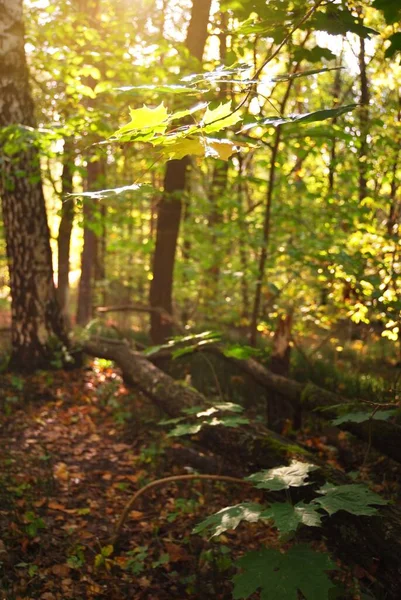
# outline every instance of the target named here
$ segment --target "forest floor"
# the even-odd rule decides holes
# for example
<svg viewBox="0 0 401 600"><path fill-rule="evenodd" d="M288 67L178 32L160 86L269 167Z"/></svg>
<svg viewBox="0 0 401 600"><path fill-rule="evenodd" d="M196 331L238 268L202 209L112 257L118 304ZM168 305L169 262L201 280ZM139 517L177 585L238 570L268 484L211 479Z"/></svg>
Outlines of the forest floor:
<svg viewBox="0 0 401 600"><path fill-rule="evenodd" d="M245 501L261 501L260 491L216 482L183 483L156 488L143 497L132 511L115 549L109 543L116 522L126 504L136 490L153 480L170 475L182 474L186 470L172 463L165 450L174 443L157 424L158 418L141 395L126 388L118 374L112 368L95 363L93 367L69 372L47 372L25 379L12 375L3 375L0 383L0 600L65 600L107 599L112 600L228 599L232 597L233 561L246 551L265 545L278 546L275 530L266 524L245 524L211 542L191 533L196 523L223 507ZM337 461L321 437L304 435L304 441L330 460ZM353 598L360 598L349 590L365 574L342 568L340 576Z"/></svg>

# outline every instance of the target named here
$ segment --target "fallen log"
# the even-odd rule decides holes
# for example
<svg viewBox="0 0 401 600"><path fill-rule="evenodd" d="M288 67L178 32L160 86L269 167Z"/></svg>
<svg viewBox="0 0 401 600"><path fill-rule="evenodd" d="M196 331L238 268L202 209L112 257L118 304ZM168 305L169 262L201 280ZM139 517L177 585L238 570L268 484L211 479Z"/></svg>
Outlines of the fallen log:
<svg viewBox="0 0 401 600"><path fill-rule="evenodd" d="M369 582L378 600L398 600L401 596L401 511L399 507L385 506L380 509L379 516L369 517L358 517L341 511L323 521L322 534L325 538L330 549L344 561L362 567L369 576ZM205 448L212 449L232 464L237 464L241 477L243 469L247 474L263 468L269 468L287 463L290 456L296 456L319 466L319 477L336 484L352 483L345 474L329 465L325 464L307 450L260 426L249 425L236 429L219 426L208 426L201 430L193 439L195 443ZM148 361L143 355L132 351L124 344L119 345L93 341L86 344L84 350L91 355L114 360L123 371L126 381L136 386L156 403L158 407L171 416L178 416L184 407L207 403L205 397L197 391L179 384ZM294 382L289 382L289 386L294 388ZM308 488L300 488L308 493Z"/></svg>
<svg viewBox="0 0 401 600"><path fill-rule="evenodd" d="M401 403L390 403L382 404L356 399L352 400L324 389L312 383L301 383L274 373L254 359L239 359L226 355L218 345L210 345L195 347L194 352L208 353L219 356L223 360L228 361L236 365L238 369L249 376L274 395L273 401L276 402L281 400L283 404L291 406L295 419L299 419L299 413L304 410L317 413L324 408L322 415L327 419L332 419L338 416L337 410L333 407L342 404L358 403L366 404L372 408L372 415L376 408L399 408ZM339 427L371 445L384 454L401 463L401 426L397 423L380 420L368 420L361 423L348 422L342 423ZM171 355L173 350L166 349L148 357L152 362L156 362L160 358L166 358ZM289 413L286 407L284 412Z"/></svg>

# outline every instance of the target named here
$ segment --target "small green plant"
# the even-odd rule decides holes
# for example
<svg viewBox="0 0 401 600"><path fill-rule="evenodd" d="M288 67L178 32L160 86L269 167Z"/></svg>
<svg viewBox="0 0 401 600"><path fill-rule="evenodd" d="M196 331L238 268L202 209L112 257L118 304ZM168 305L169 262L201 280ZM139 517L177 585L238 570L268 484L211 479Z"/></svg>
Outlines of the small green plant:
<svg viewBox="0 0 401 600"><path fill-rule="evenodd" d="M209 563L217 572L222 573L230 569L233 563L231 557L231 550L228 546L224 545L214 545L212 548L204 550L201 554L199 559L200 563Z"/></svg>
<svg viewBox="0 0 401 600"><path fill-rule="evenodd" d="M154 569L167 564L170 562L170 555L167 553L162 553L157 560L153 561L152 564L152 568Z"/></svg>
<svg viewBox="0 0 401 600"><path fill-rule="evenodd" d="M125 566L125 569L134 575L139 575L144 571L145 567L145 562L148 556L148 546L139 546L134 549L126 553L128 554L129 558Z"/></svg>
<svg viewBox="0 0 401 600"><path fill-rule="evenodd" d="M151 464L159 457L164 453L164 449L158 444L152 441L149 445L142 448L137 460L141 464Z"/></svg>
<svg viewBox="0 0 401 600"><path fill-rule="evenodd" d="M198 433L204 426L211 426L222 425L235 428L245 424L249 424L249 419L241 416L239 413L243 412L243 407L237 404L230 402L218 402L207 407L192 407L182 410L185 416L161 421L160 425L175 425L174 429L167 434L171 437L177 437L185 435Z"/></svg>
<svg viewBox="0 0 401 600"><path fill-rule="evenodd" d="M113 561L109 558L113 552L113 545L108 545L101 548L99 553L95 557L94 565L96 569L98 569L103 567L109 570Z"/></svg>
<svg viewBox="0 0 401 600"><path fill-rule="evenodd" d="M180 515L184 514L188 515L189 514L193 514L196 509L198 505L197 501L191 497L190 499L184 498L178 498L174 500L174 506L175 510L169 513L167 517L167 521L171 523L175 521Z"/></svg>
<svg viewBox="0 0 401 600"><path fill-rule="evenodd" d="M16 565L17 568L22 568L27 569L27 570L29 577L33 578L36 574L38 572L39 568L36 564L23 562L21 562Z"/></svg>
<svg viewBox="0 0 401 600"><path fill-rule="evenodd" d="M24 388L24 379L17 375L12 375L11 378L11 386L16 390L20 392L22 392Z"/></svg>
<svg viewBox="0 0 401 600"><path fill-rule="evenodd" d="M86 562L84 552L84 547L81 545L77 545L73 547L67 560L67 563L70 568L79 570L84 566Z"/></svg>
<svg viewBox="0 0 401 600"><path fill-rule="evenodd" d="M384 505L388 502L362 484L351 484L337 486L327 483L316 490L317 496L308 503L299 502L293 506L289 490L313 484L308 475L318 469L315 465L293 460L290 465L262 471L254 474L247 478L257 489L265 489L273 492L286 491L288 502L276 502L266 506L255 503L244 503L224 508L210 516L194 528L194 533L202 533L208 530L213 537L235 528L243 521L254 523L260 521L271 521L283 540L294 538L300 526L320 527L323 518L342 510L354 515L369 516L376 514L378 509L373 505ZM296 600L300 591L307 600L328 598L329 591L334 587L325 571L334 570L336 566L327 554L316 552L304 544L295 544L284 554L279 550L266 548L248 553L235 564L242 572L234 577L234 599L247 598L260 589L262 600L269 600L279 597L286 600Z"/></svg>
<svg viewBox="0 0 401 600"><path fill-rule="evenodd" d="M38 517L33 511L27 511L24 515L24 519L27 524L25 528L28 535L33 538L35 537L40 529L45 529L46 527L44 522L42 518Z"/></svg>

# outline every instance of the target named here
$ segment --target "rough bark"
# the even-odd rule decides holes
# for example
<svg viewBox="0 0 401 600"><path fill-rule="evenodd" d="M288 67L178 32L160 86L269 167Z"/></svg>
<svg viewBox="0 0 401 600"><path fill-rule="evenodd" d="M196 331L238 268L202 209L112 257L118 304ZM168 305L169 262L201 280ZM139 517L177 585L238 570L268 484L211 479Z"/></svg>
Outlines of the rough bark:
<svg viewBox="0 0 401 600"><path fill-rule="evenodd" d="M2 175L0 179L0 193L2 201L12 302L12 354L11 365L18 369L31 370L47 365L55 346L68 345L54 284L49 231L41 179L39 155L34 144L34 108L29 88L27 67L24 46L24 34L22 0L0 0L0 11L2 22L2 32L0 48L0 107L1 149ZM15 152L15 144L20 145Z"/></svg>
<svg viewBox="0 0 401 600"><path fill-rule="evenodd" d="M72 194L73 188L74 160L74 154L73 139L66 138L64 146L62 180L62 195L61 218L59 226L57 242L58 246L58 274L57 295L60 308L66 321L68 320L69 273L70 267L70 248L71 238L74 216L74 198L67 195Z"/></svg>
<svg viewBox="0 0 401 600"><path fill-rule="evenodd" d="M162 308L172 315L173 309L172 293L173 289L173 279L176 250L182 210L182 194L186 185L186 172L188 164L188 157L178 160L172 160L167 163L164 181L164 191L159 203L158 209L155 252L153 262L153 277L150 288L150 304ZM191 56L201 62L207 37L207 30L211 0L193 0L191 16L186 39L186 45ZM151 338L156 343L161 343L173 334L172 323L164 320L160 313L151 313Z"/></svg>
<svg viewBox="0 0 401 600"><path fill-rule="evenodd" d="M396 507L382 507L378 517L356 517L342 511L329 519L324 519L322 533L331 549L347 562L361 566L369 573L376 572L377 577L372 586L379 599L398 600L401 594L401 510ZM194 438L195 443L200 446L217 452L232 464L238 464L241 475L263 468L270 468L287 462L290 456L298 456L303 460L314 463L320 467L317 477L319 481L327 480L336 484L351 483L343 473L324 463L305 449L274 433L261 427L250 425L237 430L219 426L202 429ZM127 346L94 341L86 343L85 350L89 354L113 360L122 368L126 381L140 388L158 407L171 416L179 416L183 407L205 404L205 397L195 390L181 385L160 370L139 354L131 351Z"/></svg>
<svg viewBox="0 0 401 600"><path fill-rule="evenodd" d="M167 163L164 182L164 191L158 207L156 242L153 264L153 277L150 288L150 305L163 308L169 314L173 315L173 301L172 297L174 264L182 209L182 203L181 196L186 186L186 171L189 159L184 158L180 160L172 160ZM171 321L164 319L160 313L151 313L151 337L154 343L161 343L172 336L173 330Z"/></svg>

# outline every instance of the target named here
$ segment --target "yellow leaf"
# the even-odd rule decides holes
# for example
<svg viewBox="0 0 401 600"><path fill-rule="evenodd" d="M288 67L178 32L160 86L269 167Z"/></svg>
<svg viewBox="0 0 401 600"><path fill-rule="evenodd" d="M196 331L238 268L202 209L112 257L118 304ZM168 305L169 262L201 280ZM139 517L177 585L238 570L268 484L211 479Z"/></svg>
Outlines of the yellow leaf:
<svg viewBox="0 0 401 600"><path fill-rule="evenodd" d="M169 160L174 159L180 159L187 155L205 156L205 149L200 138L186 138L184 139L180 139L171 144L164 147L162 151L164 156L166 156Z"/></svg>
<svg viewBox="0 0 401 600"><path fill-rule="evenodd" d="M208 133L216 132L235 124L242 119L238 111L233 113L231 106L231 101L224 104L222 103L215 109L207 109L203 118L203 127L205 132Z"/></svg>
<svg viewBox="0 0 401 600"><path fill-rule="evenodd" d="M101 551L101 554L105 557L106 557L110 556L113 552L114 548L113 549L113 545L108 545L104 547L103 547Z"/></svg>
<svg viewBox="0 0 401 600"><path fill-rule="evenodd" d="M214 140L206 139L205 142L207 144L207 148L212 150L214 154L210 153L210 154L206 153L206 156L210 155L210 156L214 155L215 157L225 161L229 159L231 155L237 151L238 147L234 144L228 140Z"/></svg>
<svg viewBox="0 0 401 600"><path fill-rule="evenodd" d="M58 480L63 481L68 481L70 476L67 465L65 463L61 462L55 465L54 470L54 475Z"/></svg>
<svg viewBox="0 0 401 600"><path fill-rule="evenodd" d="M101 554L97 554L95 557L95 559L94 564L95 568L99 568L105 564L105 557Z"/></svg>
<svg viewBox="0 0 401 600"><path fill-rule="evenodd" d="M148 107L145 105L139 109L129 109L131 120L130 122L118 130L114 135L117 138L125 135L132 134L143 131L143 133L147 134L151 137L157 133L165 133L167 126L168 113L166 108L163 103L153 109Z"/></svg>

